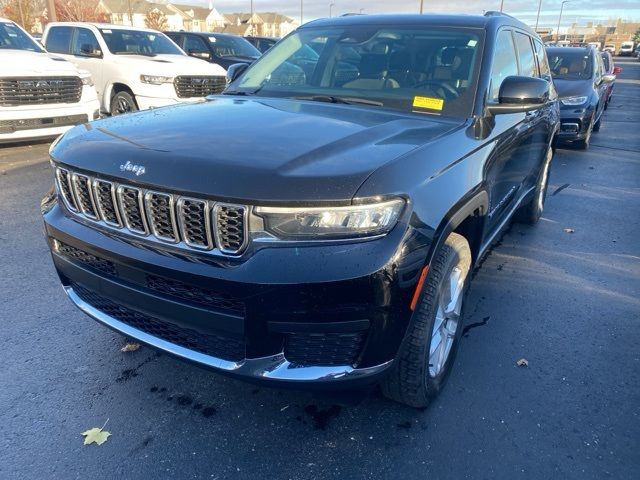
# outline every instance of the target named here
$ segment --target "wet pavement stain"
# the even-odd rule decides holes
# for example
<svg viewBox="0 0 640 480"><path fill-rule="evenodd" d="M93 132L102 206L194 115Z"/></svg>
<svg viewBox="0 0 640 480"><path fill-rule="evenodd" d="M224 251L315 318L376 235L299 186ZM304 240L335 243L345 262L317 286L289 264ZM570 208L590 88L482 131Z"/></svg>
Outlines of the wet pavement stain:
<svg viewBox="0 0 640 480"><path fill-rule="evenodd" d="M311 416L314 422L314 428L317 430L326 430L327 427L332 419L340 414L342 407L337 405L333 405L326 409L320 409L315 405L308 405L304 407L305 414Z"/></svg>
<svg viewBox="0 0 640 480"><path fill-rule="evenodd" d="M217 413L217 409L215 407L209 406L202 409L202 414L205 418L209 418L216 414Z"/></svg>

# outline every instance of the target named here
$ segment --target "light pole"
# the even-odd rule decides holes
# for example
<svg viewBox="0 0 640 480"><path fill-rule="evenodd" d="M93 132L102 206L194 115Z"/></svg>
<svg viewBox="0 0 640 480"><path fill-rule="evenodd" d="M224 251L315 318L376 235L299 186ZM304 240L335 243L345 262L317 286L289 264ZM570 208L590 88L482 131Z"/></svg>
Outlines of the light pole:
<svg viewBox="0 0 640 480"><path fill-rule="evenodd" d="M559 32L561 20L564 6L566 3L570 3L571 0L563 0L561 4L561 8L558 21L557 31L557 35L556 42L558 42L559 41L560 31Z"/></svg>
<svg viewBox="0 0 640 480"><path fill-rule="evenodd" d="M364 14L363 13L365 9L364 8L360 8L359 11L360 14Z"/></svg>
<svg viewBox="0 0 640 480"><path fill-rule="evenodd" d="M253 24L253 19L254 11L253 0L251 0L250 5L250 29L251 35L255 35Z"/></svg>
<svg viewBox="0 0 640 480"><path fill-rule="evenodd" d="M500 12L503 12L504 0L501 0Z"/></svg>
<svg viewBox="0 0 640 480"><path fill-rule="evenodd" d="M420 14L423 14L424 0L421 0L420 3Z"/></svg>
<svg viewBox="0 0 640 480"><path fill-rule="evenodd" d="M332 9L335 5L335 3L330 3L329 8L329 16L331 19L332 15Z"/></svg>
<svg viewBox="0 0 640 480"><path fill-rule="evenodd" d="M300 25L304 24L303 23L303 6L304 0L301 0L300 3Z"/></svg>
<svg viewBox="0 0 640 480"><path fill-rule="evenodd" d="M542 0L539 0L538 10L537 14L535 27L534 31L537 31L538 27L540 14L541 8Z"/></svg>

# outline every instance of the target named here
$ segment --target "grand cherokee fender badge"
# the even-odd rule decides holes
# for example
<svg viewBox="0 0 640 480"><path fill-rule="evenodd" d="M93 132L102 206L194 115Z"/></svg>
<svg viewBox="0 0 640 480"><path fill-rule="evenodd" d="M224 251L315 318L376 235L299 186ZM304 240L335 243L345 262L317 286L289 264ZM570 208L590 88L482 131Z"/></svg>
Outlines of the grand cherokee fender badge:
<svg viewBox="0 0 640 480"><path fill-rule="evenodd" d="M125 172L133 172L136 176L140 176L146 173L146 170L144 166L140 165L136 165L132 164L129 160L125 164L121 164L119 168L120 168L120 171Z"/></svg>

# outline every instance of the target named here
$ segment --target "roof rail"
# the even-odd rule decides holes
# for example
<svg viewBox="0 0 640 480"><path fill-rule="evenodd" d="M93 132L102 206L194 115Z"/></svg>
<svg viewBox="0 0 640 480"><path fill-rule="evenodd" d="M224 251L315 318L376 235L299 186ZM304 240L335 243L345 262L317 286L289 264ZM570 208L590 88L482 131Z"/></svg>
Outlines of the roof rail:
<svg viewBox="0 0 640 480"><path fill-rule="evenodd" d="M516 18L512 16L503 12L497 11L486 11L484 14L485 17L498 16L505 16L511 18Z"/></svg>

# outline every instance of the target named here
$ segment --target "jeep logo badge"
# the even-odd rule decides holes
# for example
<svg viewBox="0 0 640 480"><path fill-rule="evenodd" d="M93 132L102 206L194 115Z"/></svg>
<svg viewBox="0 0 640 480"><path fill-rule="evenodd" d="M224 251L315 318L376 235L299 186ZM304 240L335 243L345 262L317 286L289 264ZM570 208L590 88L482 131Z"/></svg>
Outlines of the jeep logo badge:
<svg viewBox="0 0 640 480"><path fill-rule="evenodd" d="M129 160L125 164L121 164L119 168L120 168L120 171L125 172L133 172L137 177L146 173L146 170L144 166L140 165L136 165L132 164Z"/></svg>

